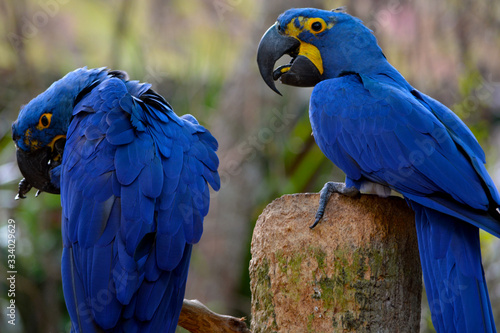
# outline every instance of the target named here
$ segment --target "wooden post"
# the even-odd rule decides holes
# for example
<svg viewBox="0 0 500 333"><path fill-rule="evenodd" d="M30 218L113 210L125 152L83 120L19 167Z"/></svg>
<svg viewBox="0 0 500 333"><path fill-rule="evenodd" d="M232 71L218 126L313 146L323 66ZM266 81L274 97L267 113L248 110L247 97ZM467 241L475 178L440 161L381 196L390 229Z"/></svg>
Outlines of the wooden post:
<svg viewBox="0 0 500 333"><path fill-rule="evenodd" d="M419 332L422 284L421 271L413 213L401 198L382 198L367 195L351 198L335 194L330 199L323 219L315 229L310 230L319 201L319 194L296 194L283 196L269 204L258 219L252 238L250 270L252 298L252 316L251 329L253 333L264 332Z"/></svg>
<svg viewBox="0 0 500 333"><path fill-rule="evenodd" d="M231 316L216 314L199 301L197 300L188 300L184 299L183 304L178 323L178 325L192 333L205 333L209 332L218 333L250 333L245 322L245 318L236 318Z"/></svg>

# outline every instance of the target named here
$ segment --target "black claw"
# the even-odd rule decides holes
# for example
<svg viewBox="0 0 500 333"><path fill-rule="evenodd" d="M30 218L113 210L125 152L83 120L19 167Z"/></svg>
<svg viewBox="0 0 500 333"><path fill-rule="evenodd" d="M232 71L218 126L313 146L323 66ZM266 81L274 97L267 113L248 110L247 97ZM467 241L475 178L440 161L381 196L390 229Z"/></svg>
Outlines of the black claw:
<svg viewBox="0 0 500 333"><path fill-rule="evenodd" d="M347 188L344 183L327 182L324 186L320 192L320 197L319 206L317 212L315 216L315 222L308 228L312 229L318 224L323 217L327 203L332 193L339 193L350 197L354 197L360 193L358 189L354 187Z"/></svg>
<svg viewBox="0 0 500 333"><path fill-rule="evenodd" d="M20 182L18 186L18 192L15 198L15 200L23 199L27 197L25 195L31 190L32 186L24 177Z"/></svg>
<svg viewBox="0 0 500 333"><path fill-rule="evenodd" d="M317 226L318 222L319 223L321 219L323 214L320 214L322 215L318 217L317 215L319 214L316 214L316 219L314 223L310 226L308 227L311 229L312 229Z"/></svg>
<svg viewBox="0 0 500 333"><path fill-rule="evenodd" d="M327 182L324 186L320 192L320 197L319 206L317 212L315 216L315 220L314 224L310 226L310 229L312 229L319 223L322 218L323 217L326 206L331 195L335 190L334 186L332 182Z"/></svg>

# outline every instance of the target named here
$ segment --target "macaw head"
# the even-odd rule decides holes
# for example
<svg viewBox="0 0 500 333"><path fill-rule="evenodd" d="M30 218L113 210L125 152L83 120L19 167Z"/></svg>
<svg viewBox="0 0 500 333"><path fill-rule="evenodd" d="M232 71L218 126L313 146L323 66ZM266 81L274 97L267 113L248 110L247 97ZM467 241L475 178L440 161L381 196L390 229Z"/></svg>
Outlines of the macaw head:
<svg viewBox="0 0 500 333"><path fill-rule="evenodd" d="M334 78L347 73L362 73L376 67L380 61L385 61L385 57L377 43L376 39L372 33L359 19L338 10L329 11L310 8L295 8L287 11L279 16L276 23L268 29L262 38L258 49L257 60L260 72L264 80L272 90L280 94L275 85L274 81L279 79L282 83L295 86L310 87L315 85L322 80ZM276 61L286 54L290 55L292 58L289 64L274 69Z"/></svg>
<svg viewBox="0 0 500 333"><path fill-rule="evenodd" d="M59 187L51 176L51 171L61 163L68 128L74 107L81 97L90 91L94 84L109 73L104 69L94 69L80 68L68 74L54 83L45 91L32 100L20 110L18 118L12 125L12 137L15 143L18 166L25 179L21 181L18 197L23 198L25 193L33 186L41 191L59 194Z"/></svg>

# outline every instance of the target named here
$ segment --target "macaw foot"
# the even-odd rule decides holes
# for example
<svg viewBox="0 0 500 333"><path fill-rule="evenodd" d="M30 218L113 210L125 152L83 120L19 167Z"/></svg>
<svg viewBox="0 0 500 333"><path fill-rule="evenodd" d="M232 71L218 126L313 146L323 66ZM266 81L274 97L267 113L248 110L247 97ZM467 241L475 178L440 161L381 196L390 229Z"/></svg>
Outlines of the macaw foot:
<svg viewBox="0 0 500 333"><path fill-rule="evenodd" d="M20 182L18 188L18 192L15 198L15 200L24 199L27 197L25 195L31 190L32 186L24 177Z"/></svg>
<svg viewBox="0 0 500 333"><path fill-rule="evenodd" d="M314 224L310 226L311 229L315 227L319 222L323 216L327 204L330 197L332 193L339 193L347 196L352 197L359 195L360 191L355 187L346 187L346 183L334 182L327 182L324 186L320 192L320 200L318 209L315 218Z"/></svg>

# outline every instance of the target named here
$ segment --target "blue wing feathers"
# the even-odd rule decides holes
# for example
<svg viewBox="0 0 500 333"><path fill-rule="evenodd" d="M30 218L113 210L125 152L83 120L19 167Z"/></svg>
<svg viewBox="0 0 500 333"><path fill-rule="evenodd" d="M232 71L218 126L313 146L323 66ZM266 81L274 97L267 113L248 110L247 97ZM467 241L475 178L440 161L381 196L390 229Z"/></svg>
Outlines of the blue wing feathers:
<svg viewBox="0 0 500 333"><path fill-rule="evenodd" d="M137 263L134 259L132 253L132 255L127 251L126 246L122 237L121 234L116 236L115 242L117 251L117 257L118 261L122 268L128 272L131 272L137 270Z"/></svg>
<svg viewBox="0 0 500 333"><path fill-rule="evenodd" d="M107 78L78 102L73 111L73 119L68 130L67 141L61 171L61 200L63 208L63 238L65 249L63 253L63 284L74 331L98 332L104 329L119 332L152 332L163 331L174 332L182 304L192 245L200 239L203 228L203 218L208 212L210 194L209 185L217 191L221 185L218 173L217 140L190 115L177 116L163 98L150 90L150 85L130 81L125 82L118 78Z"/></svg>
<svg viewBox="0 0 500 333"><path fill-rule="evenodd" d="M120 202L120 198L112 197L113 202L105 228L99 238L95 243L96 246L104 246L110 244L114 240L115 236L119 230L120 224L120 210L121 206Z"/></svg>
<svg viewBox="0 0 500 333"><path fill-rule="evenodd" d="M62 260L62 267L61 271L63 281L71 281L71 283L63 283L63 289L69 314L72 319L72 333L86 332L93 333L103 332L103 330L96 325L95 321L91 320L91 311L85 302L86 296L85 288L79 275L76 269L73 256L73 252L71 248L66 247L63 249Z"/></svg>
<svg viewBox="0 0 500 333"><path fill-rule="evenodd" d="M217 171L213 171L208 169L204 169L203 172L203 176L204 178L210 186L211 187L216 191L218 191L220 188L220 177L218 172Z"/></svg>
<svg viewBox="0 0 500 333"><path fill-rule="evenodd" d="M114 162L115 165L117 178L120 183L125 185L129 185L136 180L139 174L144 166L136 161L139 160L132 160L131 155L130 157L128 146L122 146L117 149ZM130 167L126 167L127 165L131 165Z"/></svg>
<svg viewBox="0 0 500 333"><path fill-rule="evenodd" d="M351 162L349 157L363 163L364 177L373 181L383 180L385 176L376 170L381 170L381 156L389 161L396 161L396 164L388 165L384 164L383 172L391 172L400 178L400 184L393 186L396 190L410 188L415 184L437 192L445 192L451 194L454 199L478 209L484 209L489 203L482 184L486 183L488 190L495 199L499 196L483 167L478 167L469 161L476 156L464 156L455 144L451 135L444 133L436 132L436 128L444 129L437 119L425 123L426 118L433 119L431 111L425 110L416 99L411 103L407 102L394 105L387 104L388 100L395 101L396 97L387 98L388 92L383 93L383 85L379 83L382 88L378 88L376 96L381 99L380 105L386 105L382 110L390 110L390 115L399 122L393 131L381 130L382 124L373 134L363 130L363 135L371 137L369 149L361 151L355 142L350 139L360 129L350 123L349 117L343 117L337 121L330 117L335 111L322 112L323 104L332 105L344 96L344 92L341 88L335 89L337 80L347 81L361 97L356 100L357 104L348 109L352 112L370 113L374 102L364 104L364 101L373 99L372 94L358 77L344 77L336 79L323 81L315 87L311 100L311 116L314 135L318 137L318 143L324 152L345 171L349 178L360 179L361 175L358 170L360 166ZM390 143L390 149L374 144L374 138L380 132ZM392 95L401 94L400 99L412 99L413 95L390 89ZM398 114L406 112L397 108L406 106L413 110L410 117ZM333 144L337 138L345 153L338 152L337 146ZM341 123L343 127L338 127L335 123ZM369 86L374 86L375 82L370 82ZM331 146L321 142L331 142ZM372 118L375 123L378 117Z"/></svg>
<svg viewBox="0 0 500 333"><path fill-rule="evenodd" d="M180 117L180 118L189 122L193 124L194 124L198 125L199 123L195 117L190 114L185 114ZM204 128L202 127L201 126L202 130L200 131L204 132Z"/></svg>
<svg viewBox="0 0 500 333"><path fill-rule="evenodd" d="M113 197L103 202L92 201L85 200L80 210L80 214L77 221L79 226L77 238L80 246L85 247L94 245L101 236L105 229L109 215L110 215L113 204Z"/></svg>
<svg viewBox="0 0 500 333"><path fill-rule="evenodd" d="M113 194L112 183L113 175L111 171L101 174L96 170L95 174L98 175L95 179L95 183L89 183L85 185L83 192L83 196L86 198L94 198L98 202L102 202L106 200Z"/></svg>
<svg viewBox="0 0 500 333"><path fill-rule="evenodd" d="M156 262L159 268L163 270L171 270L176 267L179 263L182 256L182 252L186 242L183 232L182 227L176 233L172 234L162 234L158 233L156 241ZM158 255L159 252L162 255Z"/></svg>
<svg viewBox="0 0 500 333"><path fill-rule="evenodd" d="M380 183L400 191L415 211L418 240L425 283L434 323L438 332L466 331L471 332L495 332L488 294L481 262L478 228L482 228L496 236L500 237L500 221L498 214L491 214L500 204L498 192L484 166L484 153L468 128L453 113L440 103L414 90L407 84L394 84L394 80L376 79L359 75L347 75L339 78L322 81L314 88L310 103L310 116L314 137L324 154L345 172L348 183L358 186L365 181Z"/></svg>
<svg viewBox="0 0 500 333"><path fill-rule="evenodd" d="M140 258L135 258L136 253L139 249L140 244L143 240L148 234L156 231L152 222L152 219L144 219L137 220L141 223L127 223L126 229L124 225L122 238L124 237L126 244L126 250L130 257L134 256L134 260L138 260ZM143 246L147 246L147 244L143 244ZM151 247L151 244L148 245Z"/></svg>
<svg viewBox="0 0 500 333"><path fill-rule="evenodd" d="M152 245L151 252L150 252L146 260L144 267L145 278L149 281L153 281L157 280L159 276L162 272L157 264L156 257L156 242Z"/></svg>
<svg viewBox="0 0 500 333"><path fill-rule="evenodd" d="M455 140L465 140L463 146L468 147L471 151L471 156L475 156L485 163L485 155L483 150L468 127L452 112L450 112L448 108L438 101L413 89L412 93L421 103L427 106L439 120L443 124L444 124Z"/></svg>
<svg viewBox="0 0 500 333"><path fill-rule="evenodd" d="M88 141L89 140L96 140L104 137L104 134L98 126L99 125L90 124L85 130L84 134Z"/></svg>
<svg viewBox="0 0 500 333"><path fill-rule="evenodd" d="M106 137L109 142L114 145L124 145L132 142L135 138L134 131L130 124L128 119L122 118L121 121L114 122L111 126L107 133Z"/></svg>
<svg viewBox="0 0 500 333"><path fill-rule="evenodd" d="M179 178L182 167L184 163L184 150L181 145L177 146L172 147L169 159L167 163L163 163L163 170L166 177L170 179L174 179Z"/></svg>
<svg viewBox="0 0 500 333"><path fill-rule="evenodd" d="M96 246L88 250L93 252L93 259L91 262L91 268L89 276L90 280L90 296L92 312L97 323L104 329L109 329L115 326L120 316L121 310L121 305L111 292L112 274L112 266L113 244L110 244L103 247Z"/></svg>
<svg viewBox="0 0 500 333"><path fill-rule="evenodd" d="M141 172L138 180L142 194L150 198L157 198L161 194L163 181L163 171L161 162L159 157L155 156L151 162L143 168Z"/></svg>
<svg viewBox="0 0 500 333"><path fill-rule="evenodd" d="M122 205L122 211L121 209L122 217L122 228L127 228L128 224L141 219L141 213L139 208L141 203L138 200L137 193L139 193L139 186L138 182L134 182L129 185L123 185L121 191L121 198L122 202L127 204Z"/></svg>
<svg viewBox="0 0 500 333"><path fill-rule="evenodd" d="M394 133L390 131L379 134L376 138L378 144L377 146L382 158L383 158L385 166L397 166L399 167L402 161L398 158L404 156L402 149L398 142L394 137ZM363 137L366 143L366 146L368 146L368 139L363 134L362 138Z"/></svg>

